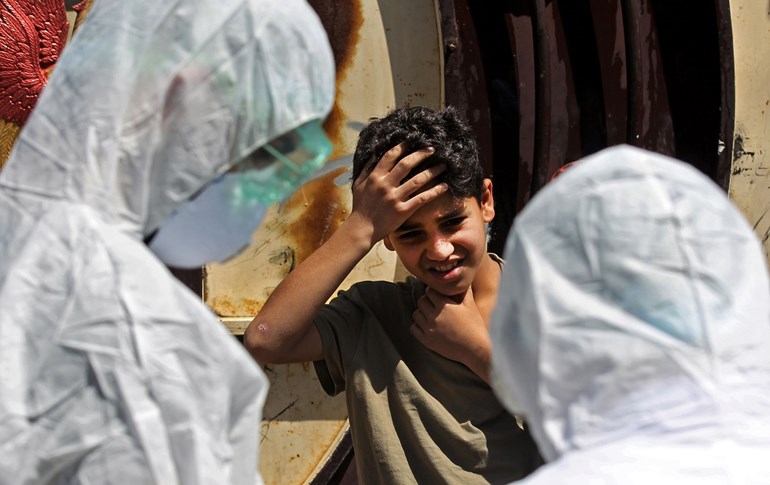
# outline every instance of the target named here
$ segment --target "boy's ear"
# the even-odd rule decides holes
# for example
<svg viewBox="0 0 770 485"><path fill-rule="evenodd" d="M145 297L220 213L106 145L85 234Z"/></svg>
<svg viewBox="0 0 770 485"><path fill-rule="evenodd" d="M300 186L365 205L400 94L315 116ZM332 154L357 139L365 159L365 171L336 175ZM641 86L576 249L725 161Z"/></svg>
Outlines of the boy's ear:
<svg viewBox="0 0 770 485"><path fill-rule="evenodd" d="M394 247L391 241L389 236L386 236L383 238L383 242L386 248L391 251L395 251Z"/></svg>
<svg viewBox="0 0 770 485"><path fill-rule="evenodd" d="M484 189L482 193L481 199L481 203L482 217L485 223L491 222L494 218L495 214L494 202L492 186L492 180L487 178L488 179L484 179Z"/></svg>
<svg viewBox="0 0 770 485"><path fill-rule="evenodd" d="M383 244L385 244L385 247L388 248L389 251L395 251L396 249L390 241L390 236L385 236L382 240Z"/></svg>

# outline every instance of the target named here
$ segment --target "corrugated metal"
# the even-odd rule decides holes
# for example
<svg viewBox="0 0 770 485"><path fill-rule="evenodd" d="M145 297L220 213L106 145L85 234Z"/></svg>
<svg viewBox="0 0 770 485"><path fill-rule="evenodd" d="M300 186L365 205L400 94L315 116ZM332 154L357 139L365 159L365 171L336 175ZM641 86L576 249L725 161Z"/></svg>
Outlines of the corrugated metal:
<svg viewBox="0 0 770 485"><path fill-rule="evenodd" d="M501 0L485 2L446 2L455 6L455 16L466 4L472 21L468 28L458 20L458 37L473 39L451 55L477 61L456 79L447 71L447 96L470 81L476 96L463 107L469 115L487 109L489 122L474 125L482 140L491 139L491 162L497 205L491 249L500 252L513 218L562 165L610 145L626 143L671 155L691 163L726 189L730 160L722 148L731 141L733 93L731 23L724 21L730 10L728 0L694 3L677 0ZM462 95L455 98L461 103L465 101Z"/></svg>

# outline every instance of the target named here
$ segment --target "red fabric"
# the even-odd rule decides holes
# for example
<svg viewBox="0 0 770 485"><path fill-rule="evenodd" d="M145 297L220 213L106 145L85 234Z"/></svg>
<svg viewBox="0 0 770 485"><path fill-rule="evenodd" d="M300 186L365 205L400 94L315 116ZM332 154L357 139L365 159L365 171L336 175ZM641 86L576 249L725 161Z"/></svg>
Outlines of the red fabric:
<svg viewBox="0 0 770 485"><path fill-rule="evenodd" d="M65 44L69 26L64 5L60 0L0 0L0 118L21 125L26 121L47 81L46 71L55 64Z"/></svg>

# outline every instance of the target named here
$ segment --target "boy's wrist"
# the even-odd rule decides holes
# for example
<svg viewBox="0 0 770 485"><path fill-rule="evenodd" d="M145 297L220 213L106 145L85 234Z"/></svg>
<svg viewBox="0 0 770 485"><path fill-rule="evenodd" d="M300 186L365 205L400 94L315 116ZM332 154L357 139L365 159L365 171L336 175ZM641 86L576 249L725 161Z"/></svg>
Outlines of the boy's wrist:
<svg viewBox="0 0 770 485"><path fill-rule="evenodd" d="M463 363L468 367L483 380L488 383L489 381L489 369L491 362L491 341L486 334L480 337L471 351L466 354L466 359Z"/></svg>
<svg viewBox="0 0 770 485"><path fill-rule="evenodd" d="M374 226L373 222L354 211L339 228L338 232L342 231L346 238L348 238L353 247L358 248L366 253L380 240L375 234Z"/></svg>

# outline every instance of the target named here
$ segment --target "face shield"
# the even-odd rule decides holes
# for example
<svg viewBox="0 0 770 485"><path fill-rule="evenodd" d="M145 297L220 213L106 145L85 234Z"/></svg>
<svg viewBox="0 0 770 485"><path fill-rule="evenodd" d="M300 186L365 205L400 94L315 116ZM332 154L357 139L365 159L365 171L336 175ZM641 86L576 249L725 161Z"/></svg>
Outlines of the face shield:
<svg viewBox="0 0 770 485"><path fill-rule="evenodd" d="M261 222L267 207L286 198L311 177L314 172L325 162L333 147L322 128L320 120L314 120L273 139L236 163L231 169L204 187L192 198L177 209L159 228L149 244L149 248L167 265L180 268L196 268L212 262L223 262L236 255L251 242L252 234Z"/></svg>

